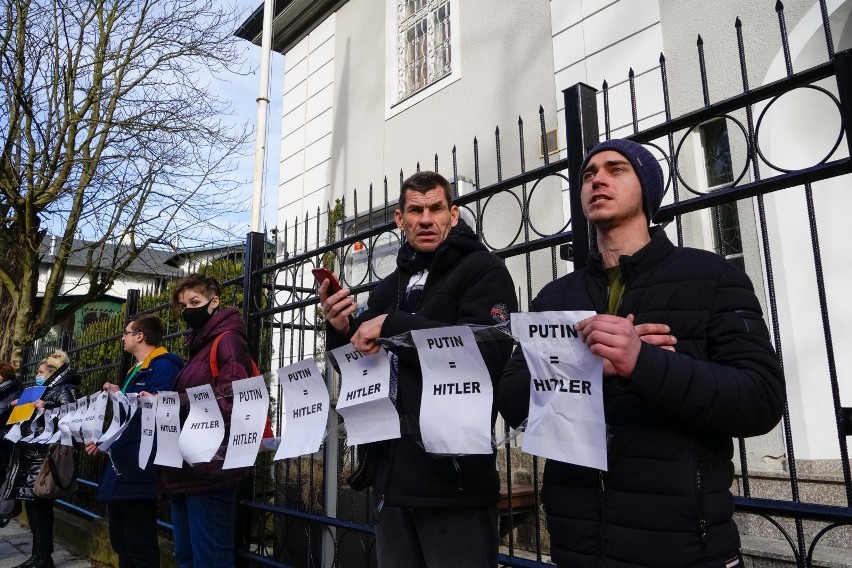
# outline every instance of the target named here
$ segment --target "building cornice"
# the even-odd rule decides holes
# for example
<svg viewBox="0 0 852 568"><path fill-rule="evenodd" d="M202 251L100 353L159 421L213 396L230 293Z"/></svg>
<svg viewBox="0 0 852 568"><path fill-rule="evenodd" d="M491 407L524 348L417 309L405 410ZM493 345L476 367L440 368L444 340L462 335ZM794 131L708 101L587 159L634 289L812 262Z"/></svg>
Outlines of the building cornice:
<svg viewBox="0 0 852 568"><path fill-rule="evenodd" d="M285 53L314 29L348 0L275 0L274 5L272 48L275 52ZM262 38L262 29L264 10L262 3L242 24L235 32L235 36L260 46Z"/></svg>

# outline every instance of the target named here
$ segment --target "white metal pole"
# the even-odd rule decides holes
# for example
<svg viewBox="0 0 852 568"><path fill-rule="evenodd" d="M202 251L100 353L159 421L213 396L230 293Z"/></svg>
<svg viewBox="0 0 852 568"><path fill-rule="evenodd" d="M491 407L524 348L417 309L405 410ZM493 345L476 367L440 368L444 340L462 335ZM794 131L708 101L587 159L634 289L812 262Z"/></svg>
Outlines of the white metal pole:
<svg viewBox="0 0 852 568"><path fill-rule="evenodd" d="M272 29L272 25L274 6L274 0L265 0L262 37L262 53L260 69L260 80L259 95L257 99L258 107L253 183L250 231L259 232L261 228L262 202L264 183L264 174L266 159L267 137L267 122L268 116Z"/></svg>

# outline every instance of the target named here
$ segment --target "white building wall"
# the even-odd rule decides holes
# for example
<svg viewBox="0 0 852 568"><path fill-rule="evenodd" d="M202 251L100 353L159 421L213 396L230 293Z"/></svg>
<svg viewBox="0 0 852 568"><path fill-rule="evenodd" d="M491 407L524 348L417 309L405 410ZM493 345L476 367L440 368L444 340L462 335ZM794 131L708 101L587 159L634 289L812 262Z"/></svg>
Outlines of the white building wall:
<svg viewBox="0 0 852 568"><path fill-rule="evenodd" d="M599 130L602 139L606 138L602 87L605 80L608 86L611 138L620 138L634 132L628 75L633 69L637 108L638 129L643 129L664 121L664 111L661 82L659 76L659 57L662 50L662 40L658 0L579 0L551 2L553 50L559 144L564 158L566 142L564 90L578 83L585 83L598 90ZM566 219L570 217L570 209L567 184L563 184L563 203ZM663 203L669 203L672 196L667 196Z"/></svg>
<svg viewBox="0 0 852 568"><path fill-rule="evenodd" d="M315 218L318 207L324 214L330 196L332 143L332 126L334 106L334 63L336 14L332 14L307 36L286 53L284 58L285 66L280 158L278 227L282 230L286 222L291 229L294 219L304 220L306 214ZM311 230L308 236L315 237L317 231ZM303 241L304 232L300 232L299 241Z"/></svg>

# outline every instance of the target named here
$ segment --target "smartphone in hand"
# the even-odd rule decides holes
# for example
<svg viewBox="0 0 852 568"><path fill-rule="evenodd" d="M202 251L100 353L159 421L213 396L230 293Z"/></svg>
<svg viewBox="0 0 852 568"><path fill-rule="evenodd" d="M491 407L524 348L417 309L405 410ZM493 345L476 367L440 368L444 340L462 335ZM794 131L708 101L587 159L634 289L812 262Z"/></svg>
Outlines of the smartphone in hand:
<svg viewBox="0 0 852 568"><path fill-rule="evenodd" d="M335 275L328 268L322 267L312 269L312 273L315 277L317 286L321 286L326 279L330 281L327 294L331 295L341 290L342 288Z"/></svg>

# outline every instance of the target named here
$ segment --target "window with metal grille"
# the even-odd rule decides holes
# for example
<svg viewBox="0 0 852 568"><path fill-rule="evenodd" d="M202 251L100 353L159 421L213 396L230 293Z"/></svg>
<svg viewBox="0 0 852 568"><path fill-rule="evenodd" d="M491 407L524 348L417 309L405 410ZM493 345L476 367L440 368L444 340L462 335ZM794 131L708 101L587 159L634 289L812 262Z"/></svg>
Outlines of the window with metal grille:
<svg viewBox="0 0 852 568"><path fill-rule="evenodd" d="M418 92L451 73L450 14L450 0L397 0L398 26L398 102Z"/></svg>
<svg viewBox="0 0 852 568"><path fill-rule="evenodd" d="M711 190L726 186L734 181L734 175L726 119L715 119L700 126L700 135L704 159L704 170L708 189ZM711 211L717 252L725 257L728 261L744 270L745 268L742 239L740 229L739 215L736 201L715 207Z"/></svg>

